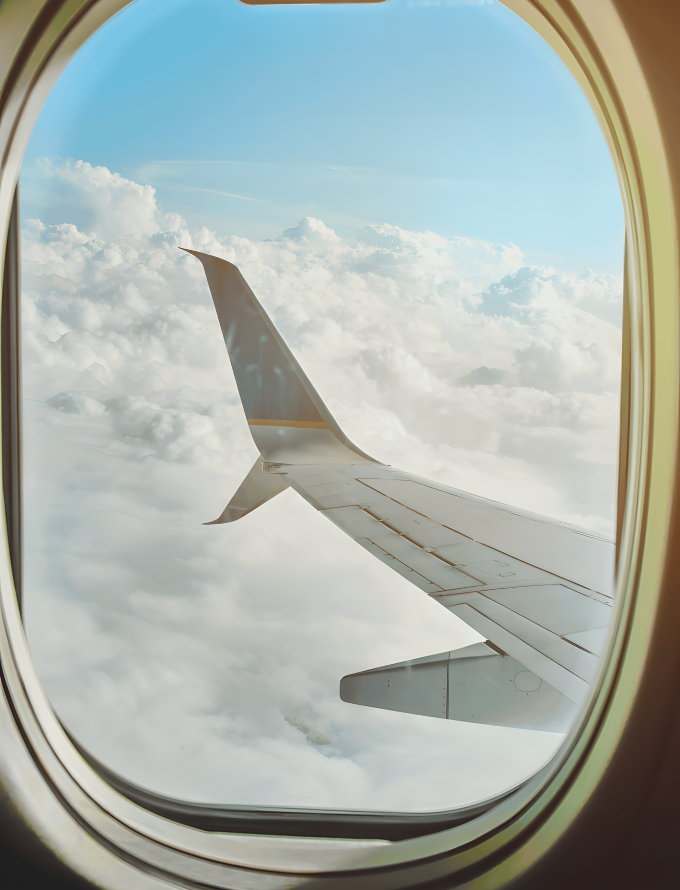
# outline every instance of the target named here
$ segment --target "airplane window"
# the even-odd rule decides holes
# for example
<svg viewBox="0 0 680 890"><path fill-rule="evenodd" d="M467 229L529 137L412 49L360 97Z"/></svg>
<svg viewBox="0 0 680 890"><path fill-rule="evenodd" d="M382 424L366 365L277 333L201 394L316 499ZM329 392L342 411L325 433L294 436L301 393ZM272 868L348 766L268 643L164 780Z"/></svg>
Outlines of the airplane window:
<svg viewBox="0 0 680 890"><path fill-rule="evenodd" d="M420 812L463 806L514 787L548 760L576 718L597 670L611 615L621 348L623 214L614 170L592 111L563 64L532 30L497 2L406 0L332 6L246 6L234 0L139 0L105 25L73 59L49 97L30 141L21 176L24 619L34 661L53 707L72 736L102 763L131 782L175 798L230 804Z"/></svg>

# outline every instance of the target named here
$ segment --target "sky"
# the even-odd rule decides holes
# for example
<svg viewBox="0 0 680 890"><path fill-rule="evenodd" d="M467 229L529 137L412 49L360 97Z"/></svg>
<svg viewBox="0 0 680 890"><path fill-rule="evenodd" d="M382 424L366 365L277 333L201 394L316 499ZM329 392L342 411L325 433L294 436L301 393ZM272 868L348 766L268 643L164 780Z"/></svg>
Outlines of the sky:
<svg viewBox="0 0 680 890"><path fill-rule="evenodd" d="M81 159L153 185L164 208L179 211L189 223L258 239L272 238L307 215L322 219L343 235L352 235L357 226L387 222L412 230L522 245L528 262L559 266L564 271L618 272L622 262L623 220L617 182L604 140L581 90L553 51L527 26L499 3L433 5L404 0L364 5L248 7L235 0L140 0L115 18L80 51L54 89L36 127L25 159L23 183L27 215L62 222L64 196L58 191L48 201L42 183L31 189L36 160L42 156ZM81 207L72 222L87 224Z"/></svg>
<svg viewBox="0 0 680 890"><path fill-rule="evenodd" d="M214 802L420 811L463 805L503 791L542 766L562 736L452 722L351 706L338 700L338 680L345 674L474 643L479 635L360 548L289 490L236 524L210 527L257 456L245 422L202 268L180 245L221 256L237 264L349 437L369 454L398 468L605 533L613 530L620 361L622 221L614 174L592 114L564 69L532 32L498 4L418 6L392 0L378 6L249 8L236 3L139 1L95 36L61 77L37 125L22 170L25 553L25 622L38 673L59 716L93 755L137 783L177 797Z"/></svg>

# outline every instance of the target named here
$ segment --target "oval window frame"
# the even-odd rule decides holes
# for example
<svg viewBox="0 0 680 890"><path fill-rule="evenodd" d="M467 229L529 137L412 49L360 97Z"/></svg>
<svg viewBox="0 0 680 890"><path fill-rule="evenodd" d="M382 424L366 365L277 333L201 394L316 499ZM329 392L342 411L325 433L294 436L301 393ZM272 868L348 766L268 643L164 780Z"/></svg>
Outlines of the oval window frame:
<svg viewBox="0 0 680 890"><path fill-rule="evenodd" d="M287 887L315 876L331 886L408 887L443 878L449 885L500 887L553 856L567 829L578 834L621 779L632 789L643 788L648 774L640 767L624 780L637 737L647 736L649 749L662 751L669 732L671 709L680 665L663 652L679 621L673 599L671 567L678 435L680 340L678 228L673 197L673 156L668 135L673 107L669 89L653 77L643 42L631 40L631 5L623 0L505 0L505 4L534 28L559 55L580 84L600 123L619 178L626 221L626 324L622 411L617 622L598 683L594 686L586 713L549 764L516 791L464 824L385 846L338 839L209 832L174 822L118 791L82 757L54 716L34 670L22 628L11 568L12 504L6 544L0 556L0 660L4 690L0 706L0 780L14 812L13 828L36 851L51 849L66 866L90 882L112 887L229 886ZM129 0L24 0L0 5L0 31L5 62L0 109L0 209L3 268L10 270L11 214L23 153L40 110L59 74L91 33L127 5ZM18 457L5 428L3 476L7 502L12 499L12 479L18 478ZM7 379L19 361L8 346L3 351L3 398L6 410L19 384ZM667 687L651 705L644 702L644 690L660 686Z"/></svg>

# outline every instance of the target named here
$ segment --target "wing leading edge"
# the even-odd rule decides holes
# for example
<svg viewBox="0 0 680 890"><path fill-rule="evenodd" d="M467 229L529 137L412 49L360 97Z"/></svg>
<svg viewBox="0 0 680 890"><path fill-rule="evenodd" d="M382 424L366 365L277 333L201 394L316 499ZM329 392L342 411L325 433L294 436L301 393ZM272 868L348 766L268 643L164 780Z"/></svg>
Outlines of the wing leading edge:
<svg viewBox="0 0 680 890"><path fill-rule="evenodd" d="M613 543L590 532L422 479L381 464L356 447L344 434L234 264L190 250L203 264L251 433L261 455L217 522L235 521L289 486L363 547L483 635L488 643L349 675L341 680L341 698L357 704L465 721L565 732L588 692L610 624L614 553Z"/></svg>

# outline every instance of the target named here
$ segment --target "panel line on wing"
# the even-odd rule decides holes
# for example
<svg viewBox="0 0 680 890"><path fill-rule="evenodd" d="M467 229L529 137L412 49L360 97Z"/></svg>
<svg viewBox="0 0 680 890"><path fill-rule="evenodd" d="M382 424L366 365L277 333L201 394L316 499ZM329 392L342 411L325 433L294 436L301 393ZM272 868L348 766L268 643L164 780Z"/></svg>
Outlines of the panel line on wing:
<svg viewBox="0 0 680 890"><path fill-rule="evenodd" d="M364 476L360 481L365 485L424 516L449 527L450 518L458 514L456 522L464 521L469 535L479 542L505 553L511 547L515 558L530 564L549 562L549 572L559 578L576 581L587 588L602 592L610 592L613 582L613 547L606 539L542 517L526 516L498 505L486 503L483 499L465 498L453 491L414 479L370 480L374 485L369 485Z"/></svg>
<svg viewBox="0 0 680 890"><path fill-rule="evenodd" d="M322 511L345 531L357 540L361 538L367 539L398 560L433 582L438 588L434 596L443 591L486 588L490 582L491 576L484 580L480 577L481 565L455 564L432 548L426 548L408 536L376 517L372 510L356 505L328 508ZM536 583L543 583L554 580L549 574L531 568L539 577L535 579ZM498 562L487 557L495 555L495 551L483 545L478 545L489 562ZM376 535L366 520L385 530L386 534ZM524 585L531 579L519 575L514 583ZM468 583L451 583L464 577L468 579ZM409 551L404 552L406 544L410 549L410 562ZM508 580L503 587L514 584ZM515 576L515 572L510 572L506 575ZM488 565L483 568L488 572Z"/></svg>
<svg viewBox="0 0 680 890"><path fill-rule="evenodd" d="M522 559L518 560L509 553L496 547L492 547L486 543L463 533L421 512L372 486L367 483L365 479L357 479L357 481L379 494L381 494L406 509L457 534L461 535L476 543L506 557L517 561L536 570L536 571L547 575L551 575L555 578L568 582L574 580L566 576L553 571L549 573L534 564ZM424 488L454 497L461 497L460 495L437 488L433 486L429 486L415 480L405 479L395 481L411 482L420 485ZM516 516L527 521L538 521L540 520L529 519L520 513L514 513L510 511L503 511L494 504L492 509L498 509L502 512L506 512L509 516ZM559 529L563 528L570 532L576 531L569 526L562 526L557 523L544 522L540 524ZM582 537L600 541L606 540L594 535L583 535ZM460 498L469 501L475 502L472 498ZM594 591L602 593L598 589ZM586 587L585 589L595 589Z"/></svg>
<svg viewBox="0 0 680 890"><path fill-rule="evenodd" d="M473 579L476 584L481 584L486 587L489 582L483 580L465 569L470 566L474 566L474 563L456 563L449 559L436 548L426 548L407 534L374 514L371 509L364 507L359 507L382 524L400 536L431 555L462 573ZM448 530L470 542L477 543L491 554L499 554L520 563L525 566L528 566L540 575L550 576L553 573L548 573L536 566L522 560L517 560L508 554L477 541L469 536L457 530L444 525L417 511L405 505L386 495L383 496L392 501L400 506L405 510L416 515L421 516L429 522L442 528ZM515 573L509 572L508 576ZM363 480L356 480L363 483ZM449 546L458 546L454 544ZM373 488L367 485L368 488Z"/></svg>
<svg viewBox="0 0 680 890"><path fill-rule="evenodd" d="M521 580L495 585L485 585L483 593L487 594L520 588L533 588L546 586L546 582L543 578L536 580ZM555 576L552 583L558 583L562 586L598 603L602 603L610 608L610 600L606 600L604 597L600 600L590 592L569 585L569 583ZM434 597L442 601L442 605L448 605L449 598L453 602L455 598L463 595L470 591L457 589L452 591L444 590L439 594L433 594ZM471 586L470 590L479 590L479 585Z"/></svg>
<svg viewBox="0 0 680 890"><path fill-rule="evenodd" d="M323 513L358 541L365 540L378 547L400 563L428 580L434 586L434 592L440 592L447 589L455 589L484 586L484 582L466 572L461 571L444 560L435 559L432 553L388 526L379 520L367 510L357 505L327 509Z"/></svg>
<svg viewBox="0 0 680 890"><path fill-rule="evenodd" d="M366 479L362 478L357 480L358 482L397 504L398 504L411 512L421 516L426 519L452 531L457 534L461 534L460 532L447 526L443 523L441 521L435 520L423 513L416 510L393 497L382 492L373 486L369 485ZM462 535L471 540L476 540L467 535ZM412 480L403 479L402 481L410 481ZM377 481L384 481L382 480L374 480Z"/></svg>
<svg viewBox="0 0 680 890"><path fill-rule="evenodd" d="M467 501L474 505L484 508L497 510L508 515L561 529L608 544L614 544L613 540L584 528L519 509L506 504L478 496L424 479L404 472L392 476L387 480L377 477L373 480L378 482L391 481L408 482L436 492ZM366 476L359 479L366 485L374 477ZM373 471L372 466L368 471Z"/></svg>
<svg viewBox="0 0 680 890"><path fill-rule="evenodd" d="M355 539L358 543L391 568L422 590L427 593L441 591L442 588L393 555L368 538L363 539Z"/></svg>
<svg viewBox="0 0 680 890"><path fill-rule="evenodd" d="M452 568L457 572L471 578L475 586L479 584L485 585L485 582L474 576L470 572L466 572L464 568L457 566L437 552L434 548L427 548L399 529L377 516L369 509L365 507L358 507L396 535L418 548L429 556L434 557Z"/></svg>

